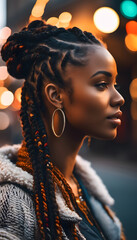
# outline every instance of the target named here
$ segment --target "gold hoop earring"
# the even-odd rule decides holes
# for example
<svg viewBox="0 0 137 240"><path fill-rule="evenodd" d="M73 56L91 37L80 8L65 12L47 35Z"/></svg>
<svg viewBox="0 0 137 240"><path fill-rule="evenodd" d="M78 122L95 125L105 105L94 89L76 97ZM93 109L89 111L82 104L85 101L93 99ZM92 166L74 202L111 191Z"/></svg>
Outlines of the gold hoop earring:
<svg viewBox="0 0 137 240"><path fill-rule="evenodd" d="M65 118L65 114L62 109L58 108L56 109L55 109L52 115L52 130L54 134L56 137L60 137L63 133L65 128L66 119ZM63 127L61 132L58 136L58 134L56 134L54 127L54 116L57 110L58 111L59 110L62 114L63 118Z"/></svg>

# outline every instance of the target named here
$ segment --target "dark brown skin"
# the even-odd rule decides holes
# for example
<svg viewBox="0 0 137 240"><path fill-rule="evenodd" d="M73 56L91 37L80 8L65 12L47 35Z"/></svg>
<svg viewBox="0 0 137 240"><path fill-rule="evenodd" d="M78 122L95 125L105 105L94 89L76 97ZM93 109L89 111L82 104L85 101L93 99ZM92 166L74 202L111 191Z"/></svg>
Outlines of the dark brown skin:
<svg viewBox="0 0 137 240"><path fill-rule="evenodd" d="M52 83L48 83L45 87L44 91L49 115L44 121L48 136L48 142L51 158L53 162L63 174L67 181L70 185L75 195L78 194L76 185L71 178L77 155L81 147L85 137L89 136L100 139L113 139L116 137L118 125L113 123L107 119L107 117L119 111L121 106L124 104L124 99L115 88L117 72L116 62L112 56L104 47L94 46L89 47L88 56L84 57L89 60L87 66L74 66L70 64L67 65L63 78L67 82L71 80L71 86L73 90L72 98L71 100L67 89L64 90ZM51 122L53 111L57 108L62 108L66 117L66 124L64 132L60 138L54 136L51 126ZM62 124L62 118L59 117L55 124L55 131L60 127L58 123ZM99 71L104 71L108 73L96 73ZM96 76L92 75L96 74Z"/></svg>

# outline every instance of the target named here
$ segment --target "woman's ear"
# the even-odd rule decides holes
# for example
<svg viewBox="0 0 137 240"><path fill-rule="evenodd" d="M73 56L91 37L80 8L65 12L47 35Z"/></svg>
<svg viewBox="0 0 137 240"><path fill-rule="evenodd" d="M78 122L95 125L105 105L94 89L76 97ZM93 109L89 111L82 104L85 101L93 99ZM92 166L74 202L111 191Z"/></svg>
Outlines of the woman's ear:
<svg viewBox="0 0 137 240"><path fill-rule="evenodd" d="M62 95L59 87L56 85L52 83L50 83L46 85L45 88L45 94L49 102L53 105L58 108L58 107L62 107L62 103L63 103L62 99Z"/></svg>

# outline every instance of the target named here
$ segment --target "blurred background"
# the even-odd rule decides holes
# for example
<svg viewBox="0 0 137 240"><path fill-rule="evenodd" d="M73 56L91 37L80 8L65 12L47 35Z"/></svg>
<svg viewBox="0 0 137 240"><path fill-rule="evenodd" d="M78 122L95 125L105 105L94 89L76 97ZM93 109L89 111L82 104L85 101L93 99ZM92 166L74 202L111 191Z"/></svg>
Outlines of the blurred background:
<svg viewBox="0 0 137 240"><path fill-rule="evenodd" d="M9 36L23 27L30 22L36 19L44 19L50 24L66 28L76 26L84 30L91 32L104 41L108 49L116 60L118 67L120 91L125 99L125 104L122 108L123 114L122 124L119 128L117 138L112 141L91 140L91 144L88 147L88 140L85 141L79 153L91 162L93 166L101 177L108 188L112 196L116 200L113 209L119 217L122 222L128 240L133 240L137 239L137 160L137 4L136 0L132 1L124 0L83 0L36 0L0 0L0 48ZM24 81L23 79L19 81L9 76L5 65L0 56L0 146L7 144L21 143L22 139L22 134L19 116L21 87Z"/></svg>

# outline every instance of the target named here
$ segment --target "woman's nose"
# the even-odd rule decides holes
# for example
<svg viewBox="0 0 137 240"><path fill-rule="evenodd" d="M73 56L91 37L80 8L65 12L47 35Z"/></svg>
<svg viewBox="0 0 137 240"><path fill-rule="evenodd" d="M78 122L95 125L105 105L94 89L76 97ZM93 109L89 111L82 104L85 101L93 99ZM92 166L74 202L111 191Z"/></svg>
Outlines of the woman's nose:
<svg viewBox="0 0 137 240"><path fill-rule="evenodd" d="M124 105L125 101L122 95L115 89L114 90L114 91L111 97L111 105L114 106L120 106Z"/></svg>

